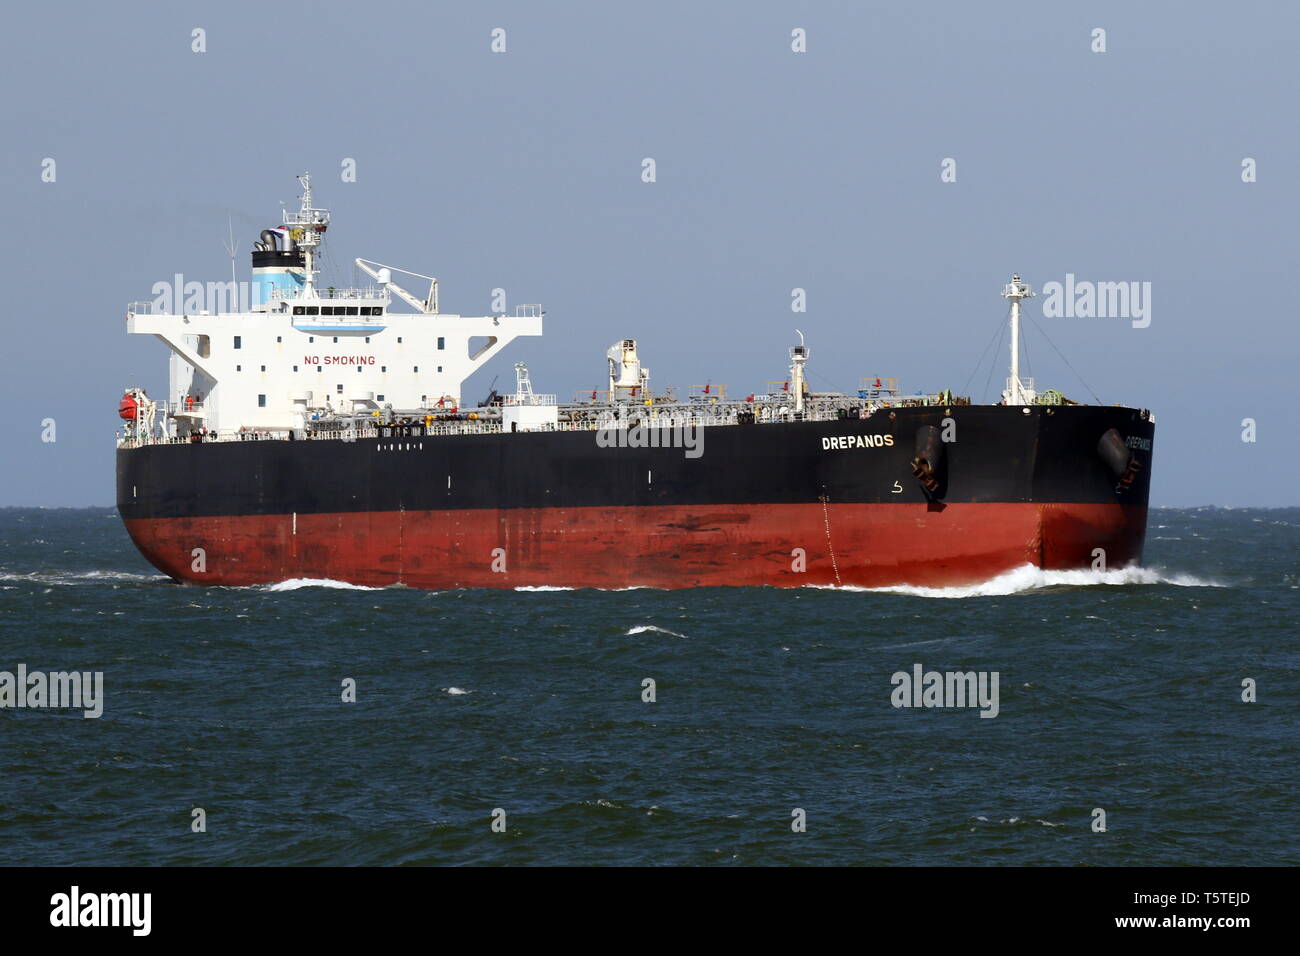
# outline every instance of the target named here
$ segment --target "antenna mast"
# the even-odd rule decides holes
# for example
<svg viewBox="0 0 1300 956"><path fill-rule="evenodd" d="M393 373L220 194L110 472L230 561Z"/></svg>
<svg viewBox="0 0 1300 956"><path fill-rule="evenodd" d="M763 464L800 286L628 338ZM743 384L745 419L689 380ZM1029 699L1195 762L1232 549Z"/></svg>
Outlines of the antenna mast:
<svg viewBox="0 0 1300 956"><path fill-rule="evenodd" d="M303 251L305 278L303 296L309 298L315 296L314 279L317 272L314 261L315 251L320 245L330 219L330 211L313 207L309 172L298 177L303 187L300 210L295 214L283 213L284 224L291 227L290 236L292 242Z"/></svg>
<svg viewBox="0 0 1300 956"><path fill-rule="evenodd" d="M1019 343L1020 303L1022 299L1034 297L1036 293L1017 275L1013 275L1011 282L1005 286L1001 296L1011 301L1010 325L1011 329L1010 358L1010 376L1008 380L1008 387L1004 395L1004 403L1010 405L1023 405L1028 403L1032 396L1026 389L1019 376Z"/></svg>
<svg viewBox="0 0 1300 956"><path fill-rule="evenodd" d="M235 261L237 249L237 245L233 237L233 224L230 216L228 216L228 228L229 238L228 242L224 242L223 246L227 251L231 261L232 283L236 283L237 288L236 266Z"/></svg>

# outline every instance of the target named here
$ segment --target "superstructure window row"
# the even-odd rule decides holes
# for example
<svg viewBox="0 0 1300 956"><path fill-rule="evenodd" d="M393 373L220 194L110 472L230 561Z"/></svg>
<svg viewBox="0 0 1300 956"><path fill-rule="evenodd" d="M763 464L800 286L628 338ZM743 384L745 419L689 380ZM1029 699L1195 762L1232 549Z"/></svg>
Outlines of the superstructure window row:
<svg viewBox="0 0 1300 956"><path fill-rule="evenodd" d="M328 316L376 316L383 315L383 306L377 306L371 307L363 306L293 306L293 315L298 316L306 315L311 316L319 315Z"/></svg>

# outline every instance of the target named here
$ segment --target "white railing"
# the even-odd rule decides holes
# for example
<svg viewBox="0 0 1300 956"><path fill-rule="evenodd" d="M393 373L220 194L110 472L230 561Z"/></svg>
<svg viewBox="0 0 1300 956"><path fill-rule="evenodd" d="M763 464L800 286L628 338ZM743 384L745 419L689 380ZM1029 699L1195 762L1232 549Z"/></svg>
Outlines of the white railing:
<svg viewBox="0 0 1300 956"><path fill-rule="evenodd" d="M692 403L669 406L621 406L604 408L580 405L560 405L561 419L555 423L530 427L529 431L593 431L601 429L623 429L638 426L656 429L751 424L775 424L802 421L827 421L847 418L867 419L879 411L908 404L941 404L939 395L911 397L890 402L867 401L848 396L807 399L801 418L790 401L729 402L705 405ZM255 441L264 440L353 441L378 438L379 442L404 441L426 437L502 434L501 421L485 418L442 420L426 424L422 421L385 423L371 418L360 427L335 423L316 423L314 428L292 432L284 429L226 430L205 435L204 441ZM142 445L191 443L192 439L156 434L137 438L118 431L118 447L138 447ZM461 414L485 414L481 409Z"/></svg>
<svg viewBox="0 0 1300 956"><path fill-rule="evenodd" d="M289 301L313 301L330 302L341 299L346 300L360 299L390 301L391 297L388 290L379 288L326 288L314 287L311 295L307 295L305 287L285 288L273 285L270 295L273 299Z"/></svg>
<svg viewBox="0 0 1300 956"><path fill-rule="evenodd" d="M156 403L163 414L167 415L171 415L196 412L205 412L205 403L201 401L187 402L174 402L163 401Z"/></svg>
<svg viewBox="0 0 1300 956"><path fill-rule="evenodd" d="M783 403L729 402L724 405L707 406L645 407L627 406L624 418L617 418L613 409L599 412L577 406L564 406L564 410L578 417L529 428L529 432L590 432L611 428L694 428L741 424L777 424L797 420L793 405ZM349 442L377 438L381 442L417 440L421 438L503 433L499 420L461 420L386 424L372 419L360 427L329 428L328 424L290 433L289 429L249 429L206 433L200 441L338 441ZM802 421L826 421L840 419L847 415L860 419L870 418L883 405L846 398L836 402L809 402L803 412ZM121 430L117 432L117 447L200 444L191 437L182 438L156 434L140 437L130 436Z"/></svg>

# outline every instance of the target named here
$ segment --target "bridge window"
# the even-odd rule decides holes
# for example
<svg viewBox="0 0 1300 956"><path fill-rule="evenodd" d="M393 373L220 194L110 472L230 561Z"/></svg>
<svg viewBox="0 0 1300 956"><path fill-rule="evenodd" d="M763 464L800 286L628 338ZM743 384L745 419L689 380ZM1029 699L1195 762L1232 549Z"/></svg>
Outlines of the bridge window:
<svg viewBox="0 0 1300 956"><path fill-rule="evenodd" d="M336 388L337 392L342 393L344 389L343 383L339 383Z"/></svg>
<svg viewBox="0 0 1300 956"><path fill-rule="evenodd" d="M318 315L319 313L318 307L305 307L305 314L311 316Z"/></svg>
<svg viewBox="0 0 1300 956"><path fill-rule="evenodd" d="M354 306L346 307L346 314L349 316L354 316L358 315L358 307Z"/></svg>
<svg viewBox="0 0 1300 956"><path fill-rule="evenodd" d="M293 306L293 315L304 315L304 307L300 306Z"/></svg>
<svg viewBox="0 0 1300 956"><path fill-rule="evenodd" d="M445 349L445 337L437 337L437 349L441 350Z"/></svg>
<svg viewBox="0 0 1300 956"><path fill-rule="evenodd" d="M379 394L378 396L377 394L377 401L381 402L385 401L385 397L383 394Z"/></svg>
<svg viewBox="0 0 1300 956"><path fill-rule="evenodd" d="M372 314L372 310L371 307L360 307L360 315L364 316L368 316Z"/></svg>
<svg viewBox="0 0 1300 956"><path fill-rule="evenodd" d="M265 394L258 394L258 407L266 407L267 403Z"/></svg>
<svg viewBox="0 0 1300 956"><path fill-rule="evenodd" d="M242 349L242 336L233 336L233 345L234 349Z"/></svg>

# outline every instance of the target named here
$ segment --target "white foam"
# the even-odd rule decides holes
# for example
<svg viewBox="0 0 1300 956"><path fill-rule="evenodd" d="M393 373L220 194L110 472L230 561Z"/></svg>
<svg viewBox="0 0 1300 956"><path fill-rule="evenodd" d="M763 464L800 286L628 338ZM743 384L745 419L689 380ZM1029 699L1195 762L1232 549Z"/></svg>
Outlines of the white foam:
<svg viewBox="0 0 1300 956"><path fill-rule="evenodd" d="M642 626L636 626L628 630L625 636L631 636L648 632L656 632L684 639L689 639L686 635L652 625L644 625Z"/></svg>
<svg viewBox="0 0 1300 956"><path fill-rule="evenodd" d="M575 588L562 586L519 586L513 589L520 592L545 592L568 591L576 590Z"/></svg>
<svg viewBox="0 0 1300 956"><path fill-rule="evenodd" d="M295 578L265 586L265 590L274 592L291 591L308 587L315 587L339 589L369 591L382 590L382 588L358 585L347 582L330 579Z"/></svg>
<svg viewBox="0 0 1300 956"><path fill-rule="evenodd" d="M452 686L444 689L444 692L450 695L456 696L461 695L465 695L471 692L461 688Z"/></svg>
<svg viewBox="0 0 1300 956"><path fill-rule="evenodd" d="M901 594L920 597L941 598L955 598L1003 596L1054 587L1169 585L1184 587L1224 587L1228 585L1179 573L1167 574L1157 569L1136 566L1106 571L1086 570L1046 570L1027 563L979 584L941 588L904 585L879 588L866 588L850 586L811 585L822 589Z"/></svg>
<svg viewBox="0 0 1300 956"><path fill-rule="evenodd" d="M0 571L0 580L70 586L88 584L143 582L156 583L170 580L165 575L96 570L82 572L64 571L30 572L21 574Z"/></svg>

